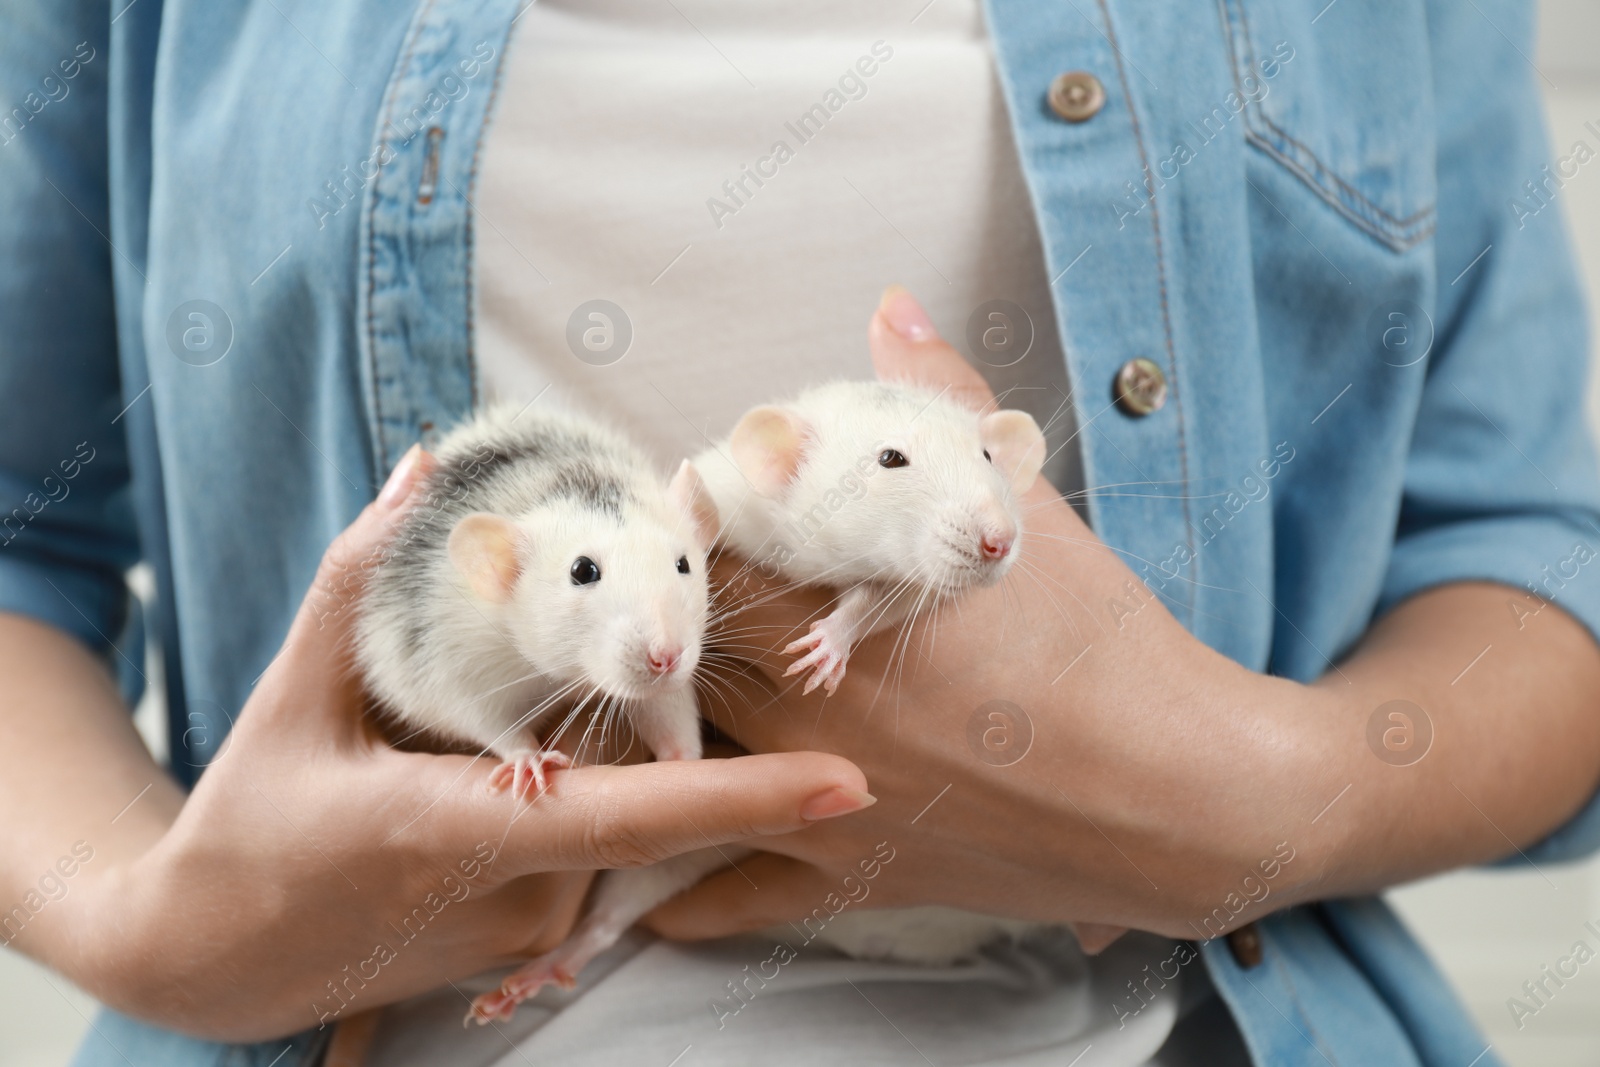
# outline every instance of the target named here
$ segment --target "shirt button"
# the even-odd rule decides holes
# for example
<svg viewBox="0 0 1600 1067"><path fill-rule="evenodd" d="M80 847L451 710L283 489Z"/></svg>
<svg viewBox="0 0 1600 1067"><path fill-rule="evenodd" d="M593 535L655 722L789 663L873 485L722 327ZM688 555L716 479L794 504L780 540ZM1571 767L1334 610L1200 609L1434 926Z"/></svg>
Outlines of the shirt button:
<svg viewBox="0 0 1600 1067"><path fill-rule="evenodd" d="M1258 966L1263 960L1263 947L1259 931L1255 923L1250 923L1227 935L1229 946L1236 961L1242 968L1249 969Z"/></svg>
<svg viewBox="0 0 1600 1067"><path fill-rule="evenodd" d="M1135 358L1122 365L1113 380L1113 398L1117 406L1126 414L1133 417L1144 417L1160 409L1166 403L1167 385L1164 373L1157 364L1147 358Z"/></svg>
<svg viewBox="0 0 1600 1067"><path fill-rule="evenodd" d="M1048 92L1048 103L1057 116L1067 121L1077 123L1087 121L1100 111L1106 100L1105 91L1100 81L1090 73L1083 71L1071 71L1057 76L1052 82Z"/></svg>

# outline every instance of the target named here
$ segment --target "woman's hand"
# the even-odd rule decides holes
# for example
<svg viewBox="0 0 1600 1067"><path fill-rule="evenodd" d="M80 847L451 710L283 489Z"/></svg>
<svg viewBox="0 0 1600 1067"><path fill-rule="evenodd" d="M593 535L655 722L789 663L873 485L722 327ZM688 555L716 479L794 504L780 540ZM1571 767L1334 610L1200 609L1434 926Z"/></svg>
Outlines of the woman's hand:
<svg viewBox="0 0 1600 1067"><path fill-rule="evenodd" d="M1318 875L1309 822L1339 787L1261 757L1270 751L1288 754L1306 741L1294 724L1328 698L1309 689L1247 672L1196 641L1089 530L1052 487L1040 480L1027 497L1023 557L1001 585L968 595L902 634L889 631L864 641L853 653L845 682L833 698L805 697L783 674L789 659L775 652L827 607L823 593L768 589L748 566L738 572L729 591L740 642L769 649L745 675L725 678L702 708L729 736L756 753L814 747L847 755L867 770L880 801L873 809L811 834L769 840L743 870L716 876L653 913L650 925L671 937L706 937L808 915L882 841L898 856L873 885L878 906L938 903L1020 918L1088 922L1083 940L1093 950L1115 935L1108 923L1194 937L1199 923L1265 861L1272 861L1274 904ZM937 337L908 293L891 289L868 332L880 378L917 380L976 408L993 402L983 378Z"/></svg>
<svg viewBox="0 0 1600 1067"><path fill-rule="evenodd" d="M1600 680L1600 653L1584 629L1556 610L1520 634L1499 587L1458 585L1423 593L1392 612L1342 668L1311 687L1248 671L1195 640L1042 479L1027 496L1023 558L1000 586L968 595L903 633L881 633L859 645L836 696L802 696L778 650L826 607L827 597L809 590L769 590L748 567L729 577L740 651L765 646L747 672L722 679L704 710L748 751L814 748L846 755L866 771L881 802L867 812L805 834L767 839L757 857L660 907L647 922L669 938L713 937L810 915L885 841L897 855L872 884L871 907L936 903L1044 922L1076 921L1091 951L1126 926L1178 937L1211 938L1285 905L1324 896L1365 892L1450 866L1497 857L1557 826L1594 788L1598 731L1586 709ZM880 378L914 379L981 407L992 399L980 376L939 338L908 293L890 290L868 332ZM1429 760L1399 768L1369 746L1368 724L1377 708L1398 697L1433 708L1438 731ZM1558 728L1507 735L1505 717L1526 705L1561 716ZM1497 659L1478 668L1471 693L1450 681L1491 642Z"/></svg>
<svg viewBox="0 0 1600 1067"><path fill-rule="evenodd" d="M554 947L574 921L595 868L635 866L707 845L788 833L861 802L866 781L841 757L807 753L565 771L531 806L488 788L493 760L399 752L385 745L362 716L363 698L349 655L353 602L430 459L414 450L381 495L333 544L279 654L256 686L225 746L163 834L140 854L87 866L60 908L59 941L42 954L113 1008L189 1034L227 1040L259 1039L329 1022Z"/></svg>

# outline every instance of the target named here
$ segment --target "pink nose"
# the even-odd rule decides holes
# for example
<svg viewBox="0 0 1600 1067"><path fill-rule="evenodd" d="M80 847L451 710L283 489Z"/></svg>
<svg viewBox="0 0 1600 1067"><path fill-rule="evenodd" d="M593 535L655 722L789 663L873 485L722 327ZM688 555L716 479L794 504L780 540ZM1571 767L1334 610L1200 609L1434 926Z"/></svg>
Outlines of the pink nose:
<svg viewBox="0 0 1600 1067"><path fill-rule="evenodd" d="M986 532L981 536L980 545L982 554L988 559L997 560L1005 558L1011 551L1013 544L1013 536L1006 534L995 534Z"/></svg>
<svg viewBox="0 0 1600 1067"><path fill-rule="evenodd" d="M682 654L682 648L674 646L670 647L652 646L648 655L648 665L651 672L656 675L663 676L670 673L678 664Z"/></svg>

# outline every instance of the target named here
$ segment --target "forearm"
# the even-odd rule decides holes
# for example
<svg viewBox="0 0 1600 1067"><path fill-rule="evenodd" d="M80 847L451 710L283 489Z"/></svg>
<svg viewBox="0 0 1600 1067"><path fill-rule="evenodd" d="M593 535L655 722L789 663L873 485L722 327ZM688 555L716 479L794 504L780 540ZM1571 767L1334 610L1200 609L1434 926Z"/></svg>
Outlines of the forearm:
<svg viewBox="0 0 1600 1067"><path fill-rule="evenodd" d="M75 638L31 619L0 612L0 677L7 679L7 698L0 714L0 898L0 940L76 978L83 958L71 939L76 909L91 896L81 890L90 881L104 878L146 851L170 825L182 803L182 792L154 761L138 736L108 671ZM93 858L79 863L89 849Z"/></svg>
<svg viewBox="0 0 1600 1067"><path fill-rule="evenodd" d="M1553 604L1530 617L1509 605L1539 606L1517 590L1493 584L1461 583L1432 589L1403 603L1376 624L1354 654L1311 688L1331 702L1320 734L1333 767L1319 778L1330 802L1347 782L1351 788L1318 820L1318 833L1335 840L1314 896L1372 891L1439 871L1513 854L1558 828L1595 792L1600 770L1600 648L1585 628ZM1421 708L1432 731L1431 747L1406 753L1384 748L1381 729L1405 730L1405 722L1386 718L1369 742L1369 722L1379 707L1399 699ZM1305 765L1314 766L1320 754L1308 751ZM1427 727L1412 713L1420 735Z"/></svg>

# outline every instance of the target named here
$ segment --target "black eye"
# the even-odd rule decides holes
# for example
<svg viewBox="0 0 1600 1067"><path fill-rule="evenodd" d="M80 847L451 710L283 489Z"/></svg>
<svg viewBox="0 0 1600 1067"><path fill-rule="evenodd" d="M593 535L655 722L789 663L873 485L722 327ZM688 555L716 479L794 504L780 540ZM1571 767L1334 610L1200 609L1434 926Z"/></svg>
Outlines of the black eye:
<svg viewBox="0 0 1600 1067"><path fill-rule="evenodd" d="M573 563L569 572L573 585L587 585L598 581L601 576L600 568L593 560L585 556L580 556Z"/></svg>
<svg viewBox="0 0 1600 1067"><path fill-rule="evenodd" d="M878 455L878 462L881 467L888 468L898 468L908 466L909 460L898 450L886 449Z"/></svg>
<svg viewBox="0 0 1600 1067"><path fill-rule="evenodd" d="M984 449L982 453L985 460L992 463L992 458L988 450Z"/></svg>
<svg viewBox="0 0 1600 1067"><path fill-rule="evenodd" d="M687 575L691 573L691 568L688 560L686 556L680 556L676 563L676 569L679 574Z"/></svg>

